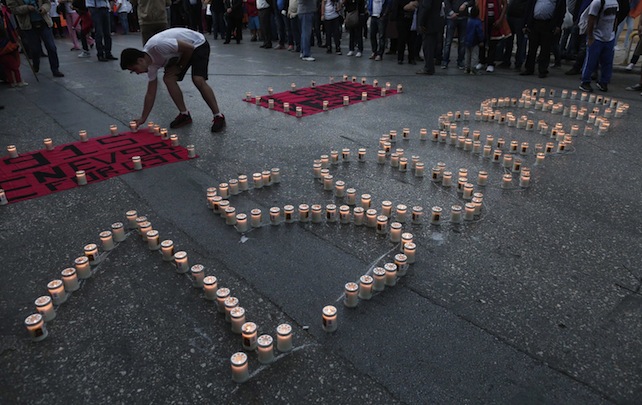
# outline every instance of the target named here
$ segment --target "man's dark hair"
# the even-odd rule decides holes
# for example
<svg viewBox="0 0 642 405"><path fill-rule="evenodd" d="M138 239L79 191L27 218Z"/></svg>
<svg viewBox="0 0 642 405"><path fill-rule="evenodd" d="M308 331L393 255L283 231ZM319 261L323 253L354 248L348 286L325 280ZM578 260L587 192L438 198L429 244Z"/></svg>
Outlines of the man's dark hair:
<svg viewBox="0 0 642 405"><path fill-rule="evenodd" d="M143 58L146 53L138 49L132 48L126 48L121 52L120 63L121 69L124 70L128 69L137 63L138 58Z"/></svg>

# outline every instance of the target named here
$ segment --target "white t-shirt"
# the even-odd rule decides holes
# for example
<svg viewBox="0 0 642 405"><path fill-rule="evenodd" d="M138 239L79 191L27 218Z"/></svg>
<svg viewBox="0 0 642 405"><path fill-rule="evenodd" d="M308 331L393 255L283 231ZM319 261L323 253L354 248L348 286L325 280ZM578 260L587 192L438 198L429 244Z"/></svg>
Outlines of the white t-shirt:
<svg viewBox="0 0 642 405"><path fill-rule="evenodd" d="M604 42L609 42L613 40L615 36L614 26L619 6L617 0L605 0L604 6L601 13L599 16L601 4L601 0L593 0L589 7L589 15L595 16L599 18L594 28L593 32L595 39Z"/></svg>
<svg viewBox="0 0 642 405"><path fill-rule="evenodd" d="M156 80L158 71L161 67L165 67L168 62L173 58L177 58L181 56L178 50L178 40L192 44L195 49L206 42L205 37L199 32L184 28L171 28L154 35L145 45L142 51L149 55L152 61L148 68L148 77L149 81Z"/></svg>
<svg viewBox="0 0 642 405"><path fill-rule="evenodd" d="M116 4L121 7L118 8L118 13L129 13L131 12L133 8L129 0L117 0Z"/></svg>

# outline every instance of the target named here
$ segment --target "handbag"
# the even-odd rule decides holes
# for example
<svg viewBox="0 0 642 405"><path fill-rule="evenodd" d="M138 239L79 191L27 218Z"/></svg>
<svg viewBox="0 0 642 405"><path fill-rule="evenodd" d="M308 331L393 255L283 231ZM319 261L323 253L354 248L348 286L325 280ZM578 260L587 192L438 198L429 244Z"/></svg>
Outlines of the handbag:
<svg viewBox="0 0 642 405"><path fill-rule="evenodd" d="M18 50L18 45L16 42L8 41L5 45L0 47L0 55L3 55L10 54Z"/></svg>
<svg viewBox="0 0 642 405"><path fill-rule="evenodd" d="M359 25L359 15L357 10L347 12L344 22L346 29L350 29L355 28Z"/></svg>

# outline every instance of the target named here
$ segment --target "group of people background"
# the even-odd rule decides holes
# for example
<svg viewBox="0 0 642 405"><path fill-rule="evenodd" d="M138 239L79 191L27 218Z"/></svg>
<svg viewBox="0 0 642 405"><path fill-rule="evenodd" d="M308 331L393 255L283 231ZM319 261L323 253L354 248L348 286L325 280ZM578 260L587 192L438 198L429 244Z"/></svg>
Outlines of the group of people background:
<svg viewBox="0 0 642 405"><path fill-rule="evenodd" d="M591 77L599 67L598 89L606 89L612 71L613 51L622 30L626 30L624 47L628 47L635 21L642 12L642 1L638 0L131 0L1 0L0 57L5 82L16 87L26 85L20 75L19 38L30 58L34 72L39 72L41 55L47 55L53 77L62 77L54 37L62 35L64 25L73 44L71 50L80 50L78 57L91 57L90 49L95 46L97 60L105 62L116 60L111 51L111 35L119 24L123 33L140 30L144 44L153 35L169 27L184 27L221 38L226 43L243 41L243 29L249 29L250 41L259 41L264 49L285 49L298 53L303 61L313 61L312 48L316 44L328 53L343 54L341 44L343 31L348 35L347 56L360 57L365 54L364 39L370 39L370 60L379 61L390 54L399 64L425 62L418 74L433 75L437 66L447 70L451 65L451 51L457 37L456 66L468 73L493 72L496 67L513 68L523 75L538 74L542 79L549 74L549 66L559 67L563 59L574 60L573 67L564 73L571 75L582 75L582 85L589 91ZM580 32L582 16L593 5L594 10L593 33ZM639 40L627 69L633 69L642 51ZM637 32L642 28L638 21Z"/></svg>

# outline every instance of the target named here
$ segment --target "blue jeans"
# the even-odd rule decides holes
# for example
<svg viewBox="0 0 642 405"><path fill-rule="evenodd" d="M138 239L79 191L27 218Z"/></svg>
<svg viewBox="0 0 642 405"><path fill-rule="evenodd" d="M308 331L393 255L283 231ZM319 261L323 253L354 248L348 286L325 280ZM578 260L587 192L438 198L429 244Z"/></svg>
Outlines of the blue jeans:
<svg viewBox="0 0 642 405"><path fill-rule="evenodd" d="M128 13L124 12L120 12L119 14L118 12L119 21L123 30L123 35L127 35L129 31L128 17Z"/></svg>
<svg viewBox="0 0 642 405"><path fill-rule="evenodd" d="M464 66L465 51L464 40L466 34L467 18L462 18L446 19L447 23L445 44L443 50L442 65L447 65L449 62L451 47L454 37L455 31L457 31L459 40L458 43L458 47L457 66Z"/></svg>
<svg viewBox="0 0 642 405"><path fill-rule="evenodd" d="M23 31L28 42L28 47L32 60L34 69L38 72L40 65L41 46L40 43L41 39L47 51L50 67L52 72L57 72L59 69L59 61L57 53L57 49L54 40L52 29L43 21L40 28L31 28L33 29Z"/></svg>
<svg viewBox="0 0 642 405"><path fill-rule="evenodd" d="M99 57L111 54L112 45L110 23L110 12L108 8L101 8L91 7L89 8L92 20L95 30L95 35L96 47Z"/></svg>
<svg viewBox="0 0 642 405"><path fill-rule="evenodd" d="M596 39L593 44L587 47L586 55L582 71L582 83L591 83L591 76L596 69L599 63L600 66L598 83L603 84L608 84L610 81L612 76L614 53L614 47L616 39L616 38L608 42L603 42Z"/></svg>
<svg viewBox="0 0 642 405"><path fill-rule="evenodd" d="M302 13L298 14L299 19L301 24L301 50L303 57L307 57L311 56L311 41L312 27L314 20L315 12L309 13Z"/></svg>
<svg viewBox="0 0 642 405"><path fill-rule="evenodd" d="M506 64L510 64L512 54L514 39L516 36L517 48L515 54L515 67L518 68L522 66L526 58L527 42L523 29L525 24L525 18L511 17L509 16L507 19L510 29L513 34L505 39L504 57L503 60Z"/></svg>
<svg viewBox="0 0 642 405"><path fill-rule="evenodd" d="M387 23L387 17L382 18L376 17L371 17L370 24L370 39L371 43L372 53L381 57L384 53L386 44L386 38L385 38Z"/></svg>

